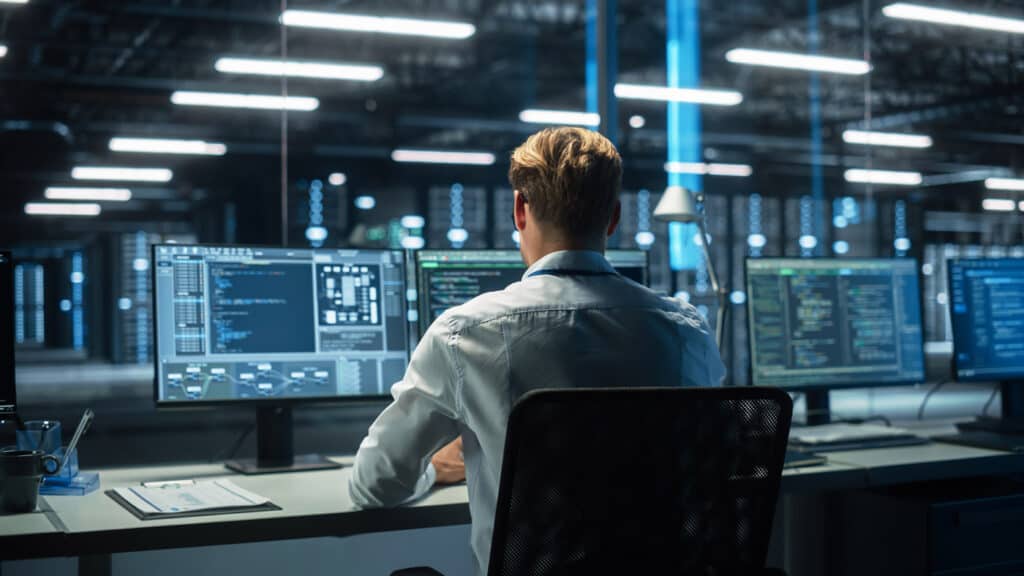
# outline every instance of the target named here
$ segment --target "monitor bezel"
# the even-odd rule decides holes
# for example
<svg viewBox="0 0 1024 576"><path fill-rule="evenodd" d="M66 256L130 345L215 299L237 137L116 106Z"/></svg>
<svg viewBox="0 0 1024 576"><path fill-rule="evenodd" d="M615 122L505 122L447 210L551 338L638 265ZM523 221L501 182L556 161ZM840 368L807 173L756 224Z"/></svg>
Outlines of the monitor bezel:
<svg viewBox="0 0 1024 576"><path fill-rule="evenodd" d="M744 259L744 287L747 294L746 311L748 362L748 385L776 387L787 391L801 392L896 387L919 384L927 381L926 358L924 350L923 301L921 290L920 268L916 258L845 258L813 257L807 258L778 256L754 258L749 256ZM849 263L861 263L904 262L908 261L913 263L916 278L918 285L917 300L921 321L921 342L922 378L880 382L854 383L846 382L826 384L800 384L790 385L760 384L755 381L754 358L754 339L752 321L752 312L753 300L750 294L749 262L781 261L779 260L812 262L831 261Z"/></svg>
<svg viewBox="0 0 1024 576"><path fill-rule="evenodd" d="M951 258L946 260L946 272L947 288L949 295L947 309L949 315L953 348L953 377L957 382L969 383L1015 382L1024 380L1024 368L1019 373L1002 375L992 375L970 376L964 377L960 375L959 352L961 348L957 342L956 316L953 312L952 294L953 284L953 265L966 261L981 262L1008 261L1020 262L1024 268L1024 258L1005 257L997 258Z"/></svg>
<svg viewBox="0 0 1024 576"><path fill-rule="evenodd" d="M154 352L153 399L158 410L177 410L204 409L220 407L245 407L258 408L272 406L292 406L306 404L366 405L390 401L392 397L388 394L351 396L324 396L289 398L243 399L180 401L161 400L159 396L160 379L159 332L156 291L157 259L157 248L162 247L223 247L268 250L295 250L314 251L349 250L365 252L367 251L403 253L403 267L406 256L403 250L350 248L327 248L287 247L268 245L233 244L221 243L155 243L150 246L150 280L152 288L151 313L153 320L153 348ZM402 321L403 339L407 343L406 358L407 366L412 352L409 348L409 322ZM404 295L408 288L408 281L403 270L402 278Z"/></svg>
<svg viewBox="0 0 1024 576"><path fill-rule="evenodd" d="M421 265L421 254L428 254L468 252L485 253L519 253L519 250L511 249L468 249L464 250L450 249L417 250L413 259L413 272L416 289L417 335L421 339L433 322L426 319L429 317L429 306L424 298L424 278ZM644 257L644 272L642 285L649 288L650 284L650 251L639 249L606 249L604 256L607 260L607 252L629 252L642 253ZM523 272L528 268L523 261Z"/></svg>
<svg viewBox="0 0 1024 576"><path fill-rule="evenodd" d="M9 330L9 349L0 350L0 354L9 355L9 366L5 367L0 375L6 382L0 382L0 388L6 388L5 392L0 396L0 416L16 415L17 408L16 363L15 359L16 343L14 311L15 302L14 287L14 273L15 265L12 252L7 250L0 250L0 267L6 267L5 275L9 276L9 282L5 282L5 286L0 290L0 294L6 294L0 302L0 306L4 306L10 316L9 327L0 326L0 329Z"/></svg>

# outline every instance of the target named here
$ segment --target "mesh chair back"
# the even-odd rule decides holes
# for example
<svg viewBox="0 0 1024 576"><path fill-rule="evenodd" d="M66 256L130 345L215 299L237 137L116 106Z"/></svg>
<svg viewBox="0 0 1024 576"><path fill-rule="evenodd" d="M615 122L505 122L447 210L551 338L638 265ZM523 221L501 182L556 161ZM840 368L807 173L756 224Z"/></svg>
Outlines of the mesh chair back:
<svg viewBox="0 0 1024 576"><path fill-rule="evenodd" d="M513 409L508 426L489 570L490 576L629 574L692 575L747 574L762 567L766 558L792 412L791 398L781 390L750 387L727 388L542 390L525 395Z"/></svg>

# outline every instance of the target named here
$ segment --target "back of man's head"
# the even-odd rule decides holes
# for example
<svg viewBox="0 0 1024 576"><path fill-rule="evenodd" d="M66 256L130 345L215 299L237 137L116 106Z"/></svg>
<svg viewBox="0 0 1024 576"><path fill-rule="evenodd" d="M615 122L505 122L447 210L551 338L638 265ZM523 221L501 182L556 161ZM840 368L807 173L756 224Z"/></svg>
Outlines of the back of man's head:
<svg viewBox="0 0 1024 576"><path fill-rule="evenodd" d="M580 128L563 127L545 129L531 136L512 154L509 180L513 187L525 196L534 218L574 238L604 237L618 203L622 177L622 160L614 145L598 132Z"/></svg>

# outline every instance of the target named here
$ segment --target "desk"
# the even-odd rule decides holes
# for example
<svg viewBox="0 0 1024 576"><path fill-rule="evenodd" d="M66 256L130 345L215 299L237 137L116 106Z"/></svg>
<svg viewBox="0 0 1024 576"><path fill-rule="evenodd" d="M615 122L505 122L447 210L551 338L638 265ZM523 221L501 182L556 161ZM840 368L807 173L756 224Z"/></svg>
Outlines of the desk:
<svg viewBox="0 0 1024 576"><path fill-rule="evenodd" d="M219 465L178 466L101 470L102 490L83 497L55 496L41 498L42 513L0 517L0 547L6 560L61 556L81 556L80 569L85 574L110 572L110 554L126 552L358 534L464 524L470 522L466 486L448 487L436 490L415 504L399 508L362 511L353 508L346 489L350 469L258 476L234 475ZM1024 455L935 443L931 445L829 453L829 463L822 466L785 470L782 485L783 495L846 491L891 484L983 475L1009 475L1024 472ZM230 476L241 486L273 500L283 510L239 514L146 521L140 521L107 496L102 491L146 481ZM338 463L349 464L352 458L337 458Z"/></svg>

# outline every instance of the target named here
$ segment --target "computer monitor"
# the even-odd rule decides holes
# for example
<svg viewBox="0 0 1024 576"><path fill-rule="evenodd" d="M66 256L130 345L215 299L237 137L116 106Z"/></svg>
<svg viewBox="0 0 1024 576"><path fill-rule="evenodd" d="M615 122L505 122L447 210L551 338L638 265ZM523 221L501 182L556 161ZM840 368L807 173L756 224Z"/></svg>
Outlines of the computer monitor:
<svg viewBox="0 0 1024 576"><path fill-rule="evenodd" d="M14 265L11 252L0 251L0 416L15 414L16 407L15 368L15 332L14 309L15 305L14 288Z"/></svg>
<svg viewBox="0 0 1024 576"><path fill-rule="evenodd" d="M882 386L921 382L925 379L921 313L916 260L910 259L872 260L794 259L749 259L746 264L752 380L754 384L813 390L846 387Z"/></svg>
<svg viewBox="0 0 1024 576"><path fill-rule="evenodd" d="M953 339L955 376L959 382L1000 382L1002 418L979 417L976 421L957 424L966 435L952 440L968 444L1014 451L1024 451L1024 259L1016 258L995 259L957 259L948 261L950 312Z"/></svg>
<svg viewBox="0 0 1024 576"><path fill-rule="evenodd" d="M452 250L448 251L421 251L417 253L418 310L421 334L448 308L463 304L483 293L500 290L521 279L526 268L519 250ZM640 250L608 250L605 255L610 264L622 275L641 284L648 285L648 253Z"/></svg>
<svg viewBox="0 0 1024 576"><path fill-rule="evenodd" d="M260 420L285 413L293 403L379 399L387 395L389 385L401 379L408 361L407 321L405 304L404 255L396 250L322 250L200 245L161 244L153 246L156 353L155 399L160 408L240 404L267 407ZM286 435L290 446L290 421L276 426L289 430L266 431L268 444L277 441L270 434ZM266 455L265 461L288 462L291 454ZM262 429L276 427L267 420Z"/></svg>

